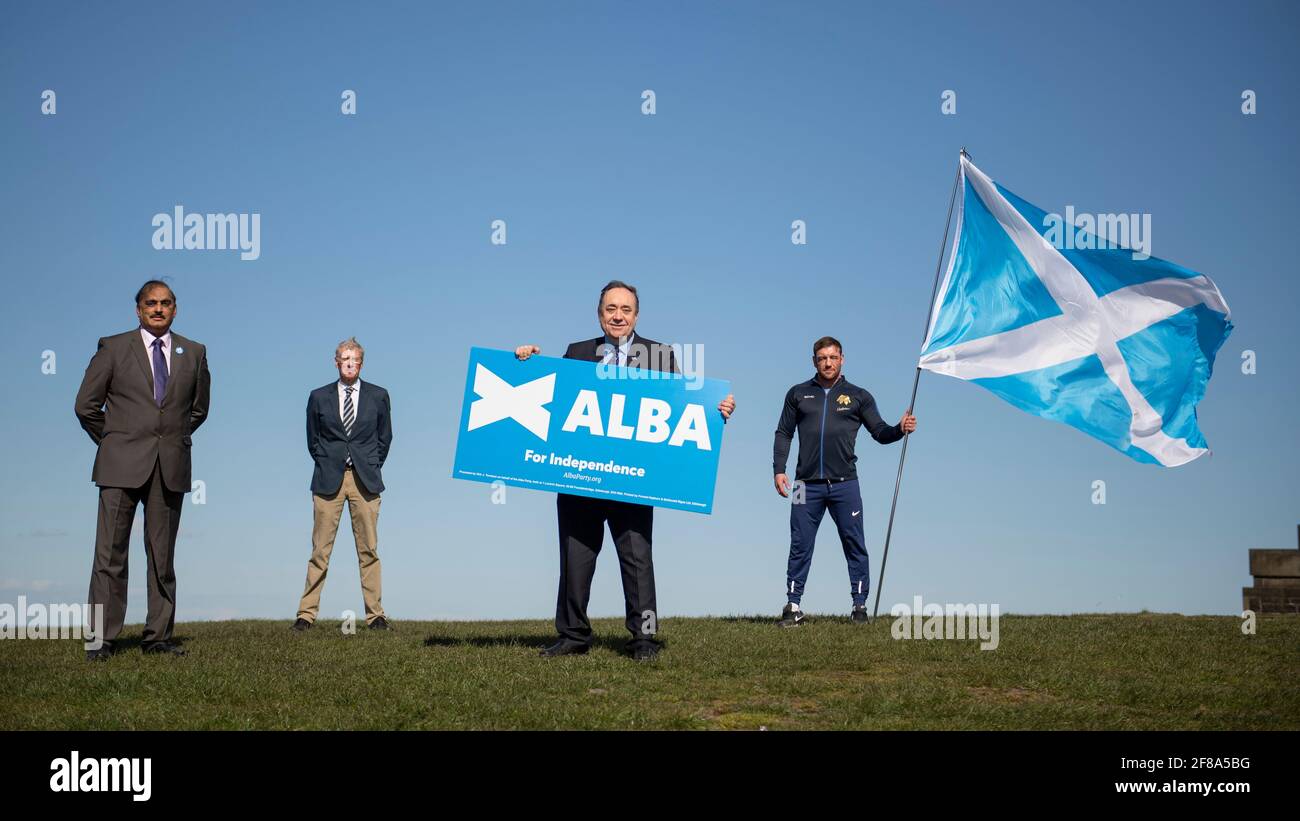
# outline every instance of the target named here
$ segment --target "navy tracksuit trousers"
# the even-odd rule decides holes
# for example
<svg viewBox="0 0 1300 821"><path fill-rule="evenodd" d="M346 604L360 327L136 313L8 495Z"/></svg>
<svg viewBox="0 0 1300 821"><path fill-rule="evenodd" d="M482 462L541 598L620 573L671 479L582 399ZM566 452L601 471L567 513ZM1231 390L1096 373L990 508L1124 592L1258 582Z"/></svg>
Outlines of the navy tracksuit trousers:
<svg viewBox="0 0 1300 821"><path fill-rule="evenodd" d="M854 605L864 605L869 591L869 560L866 548L863 525L863 512L858 479L828 483L813 480L803 483L804 496L803 503L791 502L791 541L787 578L787 600L796 604L800 602L811 564L817 530L828 508L837 528L847 563Z"/></svg>

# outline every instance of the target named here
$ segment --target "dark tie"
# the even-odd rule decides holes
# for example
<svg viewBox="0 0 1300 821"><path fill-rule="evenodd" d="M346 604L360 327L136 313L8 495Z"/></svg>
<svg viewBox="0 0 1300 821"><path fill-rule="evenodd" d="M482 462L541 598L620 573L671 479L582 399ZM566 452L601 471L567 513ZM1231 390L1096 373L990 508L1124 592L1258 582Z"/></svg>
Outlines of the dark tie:
<svg viewBox="0 0 1300 821"><path fill-rule="evenodd" d="M355 417L355 410L352 398L352 394L354 387L345 387L345 395L343 409L343 424L346 438L350 438ZM346 459L346 464L351 465L352 462L350 456Z"/></svg>
<svg viewBox="0 0 1300 821"><path fill-rule="evenodd" d="M166 360L163 351L163 343L161 339L155 339L152 344L153 352L152 358L153 362L154 395L157 406L162 407L168 380L168 372Z"/></svg>
<svg viewBox="0 0 1300 821"><path fill-rule="evenodd" d="M626 364L623 351L619 347L605 342L605 351L603 357L603 363L621 366Z"/></svg>

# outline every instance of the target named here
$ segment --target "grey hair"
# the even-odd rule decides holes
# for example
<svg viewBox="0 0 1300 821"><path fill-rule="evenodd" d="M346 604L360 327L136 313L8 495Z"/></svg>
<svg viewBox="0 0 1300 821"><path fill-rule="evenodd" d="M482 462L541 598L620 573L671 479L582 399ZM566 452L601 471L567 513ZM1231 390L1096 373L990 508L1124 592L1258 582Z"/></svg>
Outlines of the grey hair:
<svg viewBox="0 0 1300 821"><path fill-rule="evenodd" d="M626 289L633 294L635 302L635 310L639 315L639 296L635 287L620 280L611 280L601 289L600 296L598 300L598 314L603 304L603 299L606 293L610 290L618 288Z"/></svg>
<svg viewBox="0 0 1300 821"><path fill-rule="evenodd" d="M349 350L355 350L359 353L361 362L364 362L364 349L354 336L340 342L336 348L335 356L338 360L342 352Z"/></svg>

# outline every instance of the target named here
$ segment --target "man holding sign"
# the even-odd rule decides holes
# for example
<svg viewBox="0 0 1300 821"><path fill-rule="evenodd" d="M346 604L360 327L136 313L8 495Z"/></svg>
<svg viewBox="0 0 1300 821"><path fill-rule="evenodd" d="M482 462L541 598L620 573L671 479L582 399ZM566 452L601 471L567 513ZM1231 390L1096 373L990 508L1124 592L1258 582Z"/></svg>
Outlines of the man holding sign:
<svg viewBox="0 0 1300 821"><path fill-rule="evenodd" d="M609 499L558 493L557 502L560 548L560 572L556 619L559 640L540 652L545 657L587 653L594 638L587 612L596 559L602 545L604 529L608 523L621 566L626 612L626 627L633 636L628 649L634 660L648 660L656 657L661 645L654 640L658 620L652 554L653 506ZM603 287L598 304L598 319L604 335L570 345L563 358L614 366L615 374L626 368L681 373L671 347L634 334L639 312L639 299L635 288L616 279ZM730 393L716 406L725 421L735 410L735 399ZM515 350L516 359L525 360L542 351L537 345L523 345Z"/></svg>

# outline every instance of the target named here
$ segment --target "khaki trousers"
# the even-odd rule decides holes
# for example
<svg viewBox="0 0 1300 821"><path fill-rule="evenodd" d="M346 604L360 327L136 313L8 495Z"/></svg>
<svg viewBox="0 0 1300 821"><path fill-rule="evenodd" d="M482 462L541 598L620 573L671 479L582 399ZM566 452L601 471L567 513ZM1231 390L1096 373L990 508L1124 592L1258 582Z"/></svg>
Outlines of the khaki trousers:
<svg viewBox="0 0 1300 821"><path fill-rule="evenodd" d="M297 616L310 622L315 621L332 551L345 500L348 506L358 558L367 625L384 615L381 603L381 566L377 551L377 523L381 501L380 495L369 492L356 480L352 468L344 470L341 488L332 496L313 495L314 520L313 525L313 551L308 564L306 581Z"/></svg>

